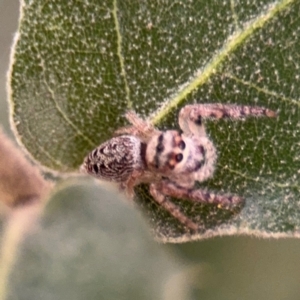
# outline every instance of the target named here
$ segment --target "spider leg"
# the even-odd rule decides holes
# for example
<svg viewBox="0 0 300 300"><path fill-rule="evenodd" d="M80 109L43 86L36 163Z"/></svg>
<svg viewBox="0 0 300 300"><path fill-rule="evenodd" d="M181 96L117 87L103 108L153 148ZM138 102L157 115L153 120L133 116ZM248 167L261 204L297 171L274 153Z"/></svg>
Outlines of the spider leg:
<svg viewBox="0 0 300 300"><path fill-rule="evenodd" d="M123 127L115 131L114 135L127 134L136 136L140 138L145 142L149 140L153 135L159 132L151 123L146 121L142 119L133 111L128 111L125 116L128 121L133 125L129 126Z"/></svg>
<svg viewBox="0 0 300 300"><path fill-rule="evenodd" d="M192 105L190 105L183 107L180 111L178 121L179 125L184 134L189 136L194 135L201 137L207 136L206 135L205 128L203 123L202 120L201 114L196 115L195 110L191 109Z"/></svg>
<svg viewBox="0 0 300 300"><path fill-rule="evenodd" d="M154 134L158 132L158 131L151 123L146 121L142 119L133 111L128 111L125 116L126 116L127 120L135 127L141 137L151 138Z"/></svg>
<svg viewBox="0 0 300 300"><path fill-rule="evenodd" d="M134 169L130 176L127 180L120 183L119 186L120 191L126 192L125 193L126 197L130 200L134 200L133 199L135 195L134 188L137 184L139 180L139 178L142 178L144 171L141 169L136 169L135 171Z"/></svg>
<svg viewBox="0 0 300 300"><path fill-rule="evenodd" d="M217 160L217 153L216 149L214 145L208 138L204 137L200 137L199 140L205 151L205 161L200 170L202 170L200 172L196 172L194 177L197 181L201 182L206 180L212 176L214 172L215 166L215 164Z"/></svg>
<svg viewBox="0 0 300 300"><path fill-rule="evenodd" d="M202 118L206 118L225 119L223 118L242 119L251 116L259 117L263 116L270 117L276 117L276 113L273 111L263 107L254 106L250 106L230 104L223 104L217 103L215 104L200 104L188 105L182 108L179 114L179 124L181 128L185 134L194 134L200 136L205 135L205 131L204 127L202 123Z"/></svg>
<svg viewBox="0 0 300 300"><path fill-rule="evenodd" d="M198 231L198 225L195 223L181 212L178 206L171 202L165 195L161 193L156 184L151 184L150 187L150 193L153 197L156 202L165 209L175 218L181 223L190 229L194 231Z"/></svg>
<svg viewBox="0 0 300 300"><path fill-rule="evenodd" d="M170 181L165 180L160 182L158 187L161 192L165 195L170 196L176 198L183 198L195 202L209 204L215 204L222 207L226 207L237 206L243 204L243 198L235 195L226 195L214 194L207 191L200 189L190 189L180 186L175 183Z"/></svg>
<svg viewBox="0 0 300 300"><path fill-rule="evenodd" d="M125 126L120 128L113 132L114 136L127 134L129 135L138 136L140 133L138 129L136 127L132 126Z"/></svg>

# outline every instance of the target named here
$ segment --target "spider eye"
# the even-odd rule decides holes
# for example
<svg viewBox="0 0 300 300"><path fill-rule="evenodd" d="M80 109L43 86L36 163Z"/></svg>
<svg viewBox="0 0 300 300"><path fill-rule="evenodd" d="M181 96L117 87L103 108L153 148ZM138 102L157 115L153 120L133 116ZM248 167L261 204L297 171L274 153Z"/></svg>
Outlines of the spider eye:
<svg viewBox="0 0 300 300"><path fill-rule="evenodd" d="M181 150L184 150L186 145L185 146L185 142L182 140L181 140L178 146Z"/></svg>
<svg viewBox="0 0 300 300"><path fill-rule="evenodd" d="M178 162L182 161L183 157L184 156L180 153L181 154L177 154L175 157L176 162Z"/></svg>

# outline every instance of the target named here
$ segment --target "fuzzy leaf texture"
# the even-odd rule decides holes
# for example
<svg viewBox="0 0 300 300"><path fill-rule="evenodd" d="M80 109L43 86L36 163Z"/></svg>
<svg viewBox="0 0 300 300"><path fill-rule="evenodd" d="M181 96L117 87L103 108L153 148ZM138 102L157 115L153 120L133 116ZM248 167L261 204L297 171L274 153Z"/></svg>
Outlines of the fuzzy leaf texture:
<svg viewBox="0 0 300 300"><path fill-rule="evenodd" d="M1 251L0 270L0 299L141 299L188 299L189 287L187 280L180 280L182 271L171 252L167 253L155 242L149 234L143 221L118 195L96 185L91 181L80 178L62 182L53 194L48 204L38 213L33 206L31 214L28 207L20 209L12 215L6 227L3 241L5 245ZM6 269L10 269L9 276L3 276ZM15 243L16 236L20 236L19 243ZM9 262L14 255L14 263ZM5 279L7 284L2 284ZM16 251L18 255L16 260Z"/></svg>
<svg viewBox="0 0 300 300"><path fill-rule="evenodd" d="M56 171L65 172L77 170L87 153L102 142L110 138L114 130L125 124L124 113L128 108L134 108L143 118L148 118L161 129L178 128L177 115L179 109L188 103L230 103L265 106L278 112L277 119L248 119L244 121L206 121L207 131L218 149L218 160L215 176L210 180L199 185L204 188L215 192L236 194L246 198L246 204L240 211L234 212L207 205L194 205L184 200L174 200L188 216L200 224L200 234L189 235L184 228L165 211L156 205L147 192L147 187L138 188L137 201L148 216L157 236L166 241L177 242L223 234L255 234L261 236L299 236L300 213L299 198L299 94L300 2L295 0L267 1L95 1L27 1L23 2L19 33L16 39L10 75L12 117L18 138L33 158L43 166Z"/></svg>

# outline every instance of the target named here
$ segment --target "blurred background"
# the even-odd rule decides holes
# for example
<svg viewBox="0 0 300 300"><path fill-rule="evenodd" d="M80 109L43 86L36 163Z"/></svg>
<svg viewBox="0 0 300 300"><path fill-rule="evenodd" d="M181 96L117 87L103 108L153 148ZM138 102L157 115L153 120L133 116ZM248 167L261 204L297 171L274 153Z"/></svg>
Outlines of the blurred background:
<svg viewBox="0 0 300 300"><path fill-rule="evenodd" d="M277 299L300 300L300 241L296 239L264 240L252 237L223 237L203 241L178 245L161 245L165 247L174 249L183 260L195 267L196 273L187 272L187 276L191 276L191 283L194 287L194 299L232 300L239 299L245 300L256 299ZM0 122L6 132L13 138L9 125L9 118L6 89L6 74L8 67L10 55L10 49L17 26L19 10L19 2L15 0L0 0Z"/></svg>

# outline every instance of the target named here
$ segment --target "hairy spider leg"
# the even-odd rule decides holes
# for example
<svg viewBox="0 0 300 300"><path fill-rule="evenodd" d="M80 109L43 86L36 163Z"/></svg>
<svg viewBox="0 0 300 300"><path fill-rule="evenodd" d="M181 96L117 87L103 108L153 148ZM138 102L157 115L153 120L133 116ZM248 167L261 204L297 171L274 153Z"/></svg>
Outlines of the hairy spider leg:
<svg viewBox="0 0 300 300"><path fill-rule="evenodd" d="M146 121L142 119L133 111L128 111L125 116L126 116L127 120L138 130L140 138L141 137L146 137L147 139L151 138L154 134L159 132L151 123Z"/></svg>
<svg viewBox="0 0 300 300"><path fill-rule="evenodd" d="M146 121L142 119L133 111L128 111L125 116L128 121L133 125L131 126L126 126L116 130L114 134L118 135L123 134L128 134L136 136L140 138L143 142L147 142L154 134L159 132L151 123Z"/></svg>
<svg viewBox="0 0 300 300"><path fill-rule="evenodd" d="M150 185L150 193L156 202L165 209L175 218L182 224L194 231L198 231L198 225L195 223L193 221L180 211L179 207L173 203L163 194L158 190L156 184L154 184L154 183Z"/></svg>
<svg viewBox="0 0 300 300"><path fill-rule="evenodd" d="M217 152L215 147L213 143L206 137L201 137L199 138L195 137L195 139L197 138L198 145L202 146L205 152L205 159L204 163L201 168L201 172L197 172L195 175L195 180L202 182L212 177L215 168L215 164L217 160Z"/></svg>
<svg viewBox="0 0 300 300"><path fill-rule="evenodd" d="M205 163L202 167L200 172L194 178L199 181L203 181L212 176L214 170L214 166L217 159L217 153L213 144L206 136L205 127L202 121L203 118L212 118L219 119L224 118L241 119L252 116L260 117L264 116L271 117L276 117L276 113L273 111L263 107L251 106L243 106L231 104L222 104L219 103L215 104L201 104L187 105L180 110L178 121L179 125L182 130L184 135L195 139L196 143L202 146L205 150ZM197 141L197 137L199 137L199 141Z"/></svg>
<svg viewBox="0 0 300 300"><path fill-rule="evenodd" d="M276 112L269 109L263 107L238 105L230 104L223 104L218 103L214 104L200 104L188 105L182 108L179 114L179 122L181 129L185 132L189 133L191 132L198 135L203 136L202 132L204 127L202 124L202 118L210 118L221 119L228 118L237 119L241 119L252 116L257 117L276 117ZM193 131L194 126L193 124L199 125L199 128L195 131ZM191 121L189 124L189 120Z"/></svg>
<svg viewBox="0 0 300 300"><path fill-rule="evenodd" d="M202 121L202 117L201 114L196 115L194 114L194 110L189 109L185 109L185 107L180 110L178 121L179 125L184 134L184 135L189 136L195 135L199 137L203 137L206 136L205 127Z"/></svg>
<svg viewBox="0 0 300 300"><path fill-rule="evenodd" d="M157 188L162 194L176 198L181 198L189 200L193 202L208 204L215 204L222 207L229 207L241 205L244 201L243 198L235 195L225 195L215 194L205 191L201 189L189 189L182 187L178 185L173 182L166 180L157 183Z"/></svg>

